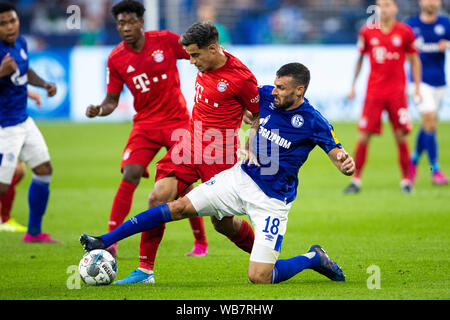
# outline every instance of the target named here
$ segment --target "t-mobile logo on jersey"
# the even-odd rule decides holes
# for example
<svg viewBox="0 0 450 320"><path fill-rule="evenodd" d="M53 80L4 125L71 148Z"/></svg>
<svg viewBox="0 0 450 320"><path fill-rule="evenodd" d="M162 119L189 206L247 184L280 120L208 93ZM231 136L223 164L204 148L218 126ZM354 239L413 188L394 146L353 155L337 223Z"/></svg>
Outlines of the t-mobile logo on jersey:
<svg viewBox="0 0 450 320"><path fill-rule="evenodd" d="M144 93L150 91L149 84L150 86L150 81L145 73L144 73L137 76L133 77L133 82L138 90L141 90L141 93Z"/></svg>
<svg viewBox="0 0 450 320"><path fill-rule="evenodd" d="M384 47L380 47L374 47L373 50L373 56L377 63L382 64L387 60L399 60L400 58L400 54L397 52L390 52Z"/></svg>

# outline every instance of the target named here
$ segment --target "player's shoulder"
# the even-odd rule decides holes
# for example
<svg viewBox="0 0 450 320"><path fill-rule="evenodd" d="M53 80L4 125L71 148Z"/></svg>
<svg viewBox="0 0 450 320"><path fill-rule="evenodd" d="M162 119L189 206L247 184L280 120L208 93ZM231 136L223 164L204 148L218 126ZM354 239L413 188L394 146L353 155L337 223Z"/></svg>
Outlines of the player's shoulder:
<svg viewBox="0 0 450 320"><path fill-rule="evenodd" d="M153 38L153 39L158 38L166 38L175 36L177 35L169 30L152 30L150 31L146 31L145 33L146 37Z"/></svg>
<svg viewBox="0 0 450 320"><path fill-rule="evenodd" d="M226 55L227 55L229 59L228 68L227 68L231 73L234 79L236 80L249 81L247 80L255 81L256 83L256 78L246 65L239 59L231 54L227 52L226 51Z"/></svg>
<svg viewBox="0 0 450 320"><path fill-rule="evenodd" d="M442 24L448 27L450 27L450 18L449 16L439 15L438 16L436 23L437 24Z"/></svg>
<svg viewBox="0 0 450 320"><path fill-rule="evenodd" d="M310 103L308 99L305 98L305 102L304 103L301 107L301 113L305 120L310 122L311 123L311 127L315 128L316 130L327 129L331 126L328 120L323 116L321 112Z"/></svg>
<svg viewBox="0 0 450 320"><path fill-rule="evenodd" d="M404 22L398 21L397 21L395 25L395 28L397 32L409 33L413 33L413 30L411 26Z"/></svg>
<svg viewBox="0 0 450 320"><path fill-rule="evenodd" d="M420 25L421 22L419 17L417 14L416 16L412 16L407 18L407 19L403 22L409 26L414 27Z"/></svg>
<svg viewBox="0 0 450 320"><path fill-rule="evenodd" d="M113 60L119 58L125 54L126 54L126 49L124 40L115 47L113 49L110 53L108 57L109 60Z"/></svg>

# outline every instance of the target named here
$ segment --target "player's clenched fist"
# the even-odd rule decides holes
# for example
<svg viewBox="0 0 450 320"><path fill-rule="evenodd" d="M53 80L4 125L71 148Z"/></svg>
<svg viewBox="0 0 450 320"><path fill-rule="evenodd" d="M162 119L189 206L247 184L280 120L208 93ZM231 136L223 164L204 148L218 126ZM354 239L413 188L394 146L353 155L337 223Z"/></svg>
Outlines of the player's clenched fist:
<svg viewBox="0 0 450 320"><path fill-rule="evenodd" d="M101 106L97 106L91 105L87 107L86 112L86 116L89 118L93 118L97 116L101 115Z"/></svg>
<svg viewBox="0 0 450 320"><path fill-rule="evenodd" d="M339 151L337 154L336 158L340 163L340 168L339 168L342 173L349 176L352 175L355 171L355 164L353 159L347 152L343 151Z"/></svg>
<svg viewBox="0 0 450 320"><path fill-rule="evenodd" d="M12 74L17 69L17 65L15 61L10 55L10 53L8 53L3 59L0 66L0 73L2 76L6 76Z"/></svg>

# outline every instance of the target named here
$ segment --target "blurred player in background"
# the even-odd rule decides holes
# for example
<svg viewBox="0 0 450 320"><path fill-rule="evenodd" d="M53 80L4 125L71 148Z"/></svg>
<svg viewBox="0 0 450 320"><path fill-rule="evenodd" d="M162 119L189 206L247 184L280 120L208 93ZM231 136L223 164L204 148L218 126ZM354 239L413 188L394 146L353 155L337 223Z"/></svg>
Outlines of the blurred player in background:
<svg viewBox="0 0 450 320"><path fill-rule="evenodd" d="M450 48L450 20L448 17L437 15L442 5L441 0L420 0L421 14L410 18L405 22L412 27L416 37L416 45L419 51L422 64L422 81L421 88L422 100L418 105L418 109L421 115L421 127L417 137L415 150L412 155L411 172L413 183L417 172L417 165L422 152L426 151L431 168L432 182L435 185L444 185L448 184L448 179L441 171L438 156L438 146L436 134L438 119L438 112L442 104L446 89L445 60L446 50Z"/></svg>
<svg viewBox="0 0 450 320"><path fill-rule="evenodd" d="M163 222L168 222L194 216L214 216L221 220L229 216L248 214L255 231L255 241L251 252L248 270L248 278L252 283L275 284L289 279L305 269L312 269L335 281L345 281L345 277L339 266L329 258L324 249L318 245L311 246L306 254L287 259L278 259L287 227L288 215L291 205L297 194L299 170L307 159L310 152L317 146L326 152L332 163L345 175L353 175L355 168L354 162L336 138L331 125L309 102L304 96L310 81L310 71L301 63L291 63L281 67L278 71L274 86L264 86L260 88L260 117L254 117L246 149L248 158L229 169L217 174L210 180L195 188L184 197L177 201L155 207L138 215L112 233L97 237L82 235L80 241L86 250L102 249L110 243L119 240Z"/></svg>
<svg viewBox="0 0 450 320"><path fill-rule="evenodd" d="M188 128L190 116L187 108L185 99L181 92L179 74L176 64L178 59L189 59L189 56L178 42L179 36L169 31L143 31L144 23L143 17L145 9L141 3L131 0L124 0L113 6L112 12L117 24L117 29L123 41L110 54L107 65L107 96L100 105L92 105L87 108L86 113L87 117L108 116L117 108L124 83L128 87L134 98L134 107L137 113L133 119L133 127L123 154L121 166L123 177L113 202L109 222L109 232L122 224L130 210L134 193L142 177L149 177L147 167L162 147L169 149L176 141L172 139L172 132L178 129ZM203 256L207 254L208 245L202 218L192 218L190 222L195 238L193 251L186 255L195 256ZM154 230L148 232L149 240L144 241L148 254L145 259L147 269L153 269L156 252L164 232L164 225ZM116 243L109 250L113 255L117 255Z"/></svg>
<svg viewBox="0 0 450 320"><path fill-rule="evenodd" d="M26 167L24 162L20 161L17 165L11 184L7 191L4 195L0 196L0 231L19 232L26 232L28 228L18 223L15 219L11 217L11 212L16 193L16 189L15 186L22 180L26 173ZM34 92L28 90L28 97L34 101L39 108L41 105L41 99L40 95Z"/></svg>
<svg viewBox="0 0 450 320"><path fill-rule="evenodd" d="M196 94L189 131L185 132L180 142L173 146L166 155L156 165L156 181L155 186L150 196L150 208L167 203L185 195L192 188L192 184L200 180L205 183L216 174L233 166L237 161L237 152L239 148L239 139L238 132L241 126L244 110L247 109L254 114L259 114L259 97L256 79L249 69L239 60L223 50L219 43L217 28L210 22L199 22L192 25L181 38L180 42L190 56L190 63L195 65L198 70L195 86ZM244 220L230 217L219 220L212 216L212 221L216 230L225 235L240 248L247 252L251 252L255 235L250 225ZM141 260L138 269L131 272L130 276L116 282L117 284L138 283L154 283L154 275L148 268L144 258L148 255L146 247L143 242L149 239L147 231L142 233L140 254Z"/></svg>
<svg viewBox="0 0 450 320"><path fill-rule="evenodd" d="M361 189L361 176L363 168L366 162L368 146L373 134L381 134L383 110L386 110L392 125L397 146L402 179L400 184L402 192L411 193L413 185L410 175L410 158L407 135L412 130L412 125L407 103L406 86L406 76L404 68L405 59L409 60L414 81L414 95L420 100L421 65L417 50L414 45L414 33L410 27L396 20L398 9L395 0L379 0L376 2L378 9L380 22L379 27L376 23L362 27L359 35L358 44L360 52L351 91L347 97L351 100L355 95L355 84L361 69L364 57L366 53L370 58L371 71L368 82L364 106L358 124L359 134L354 155L356 166L356 171L350 185L345 189L343 193L358 193Z"/></svg>
<svg viewBox="0 0 450 320"><path fill-rule="evenodd" d="M24 242L53 243L58 242L46 233L42 233L42 220L46 210L50 191L49 187L52 174L52 168L48 148L42 135L32 119L27 114L27 88L28 84L46 89L48 96L52 98L56 93L56 86L41 79L29 66L27 44L24 38L19 35L19 18L16 10L12 5L5 3L0 3L0 139L0 196L7 194L11 186L19 159L23 160L33 170L33 175L28 194L29 216L27 231L23 239Z"/></svg>

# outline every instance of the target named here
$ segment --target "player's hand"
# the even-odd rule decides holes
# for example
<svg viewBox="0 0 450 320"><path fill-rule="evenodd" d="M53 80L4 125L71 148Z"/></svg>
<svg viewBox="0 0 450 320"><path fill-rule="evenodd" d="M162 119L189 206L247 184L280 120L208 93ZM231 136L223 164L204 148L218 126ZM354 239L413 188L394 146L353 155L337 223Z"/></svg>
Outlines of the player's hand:
<svg viewBox="0 0 450 320"><path fill-rule="evenodd" d="M91 105L87 107L86 112L86 116L89 118L93 118L99 115L100 114L101 106L97 106Z"/></svg>
<svg viewBox="0 0 450 320"><path fill-rule="evenodd" d="M247 150L245 150L245 156L246 154L244 161L247 165L248 166L252 165L252 164L256 166L260 167L260 163L259 165L256 154Z"/></svg>
<svg viewBox="0 0 450 320"><path fill-rule="evenodd" d="M15 72L15 71L18 67L14 59L10 55L10 53L7 53L7 54L3 59L0 65L0 69L2 74L7 75L9 75Z"/></svg>
<svg viewBox="0 0 450 320"><path fill-rule="evenodd" d="M46 89L48 97L52 97L55 96L57 91L56 86L54 83L46 83L44 86L45 90Z"/></svg>
<svg viewBox="0 0 450 320"><path fill-rule="evenodd" d="M337 153L336 158L338 160L339 164L339 168L342 173L348 176L350 176L354 174L356 168L355 165L353 158L346 152L342 150Z"/></svg>
<svg viewBox="0 0 450 320"><path fill-rule="evenodd" d="M438 47L439 51L444 52L448 49L450 48L450 41L446 40L447 39L443 39L438 42Z"/></svg>
<svg viewBox="0 0 450 320"><path fill-rule="evenodd" d="M41 108L41 96L38 94L34 92L30 92L29 90L28 95L28 97L34 101L35 101L35 102L39 108L40 106Z"/></svg>
<svg viewBox="0 0 450 320"><path fill-rule="evenodd" d="M355 98L356 94L356 92L354 87L352 87L348 95L347 96L347 100L351 101L352 100Z"/></svg>
<svg viewBox="0 0 450 320"><path fill-rule="evenodd" d="M423 98L420 91L420 87L416 86L414 91L413 98L414 101L417 105L421 103L423 99Z"/></svg>
<svg viewBox="0 0 450 320"><path fill-rule="evenodd" d="M243 117L243 119L244 123L248 124L252 124L253 122L253 115L250 111L246 110L245 111Z"/></svg>

